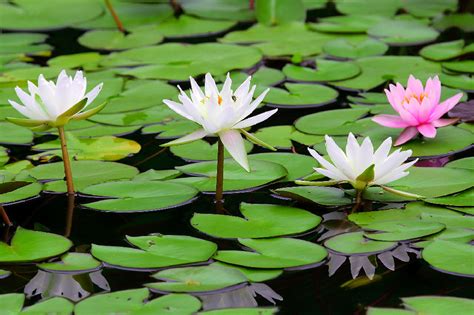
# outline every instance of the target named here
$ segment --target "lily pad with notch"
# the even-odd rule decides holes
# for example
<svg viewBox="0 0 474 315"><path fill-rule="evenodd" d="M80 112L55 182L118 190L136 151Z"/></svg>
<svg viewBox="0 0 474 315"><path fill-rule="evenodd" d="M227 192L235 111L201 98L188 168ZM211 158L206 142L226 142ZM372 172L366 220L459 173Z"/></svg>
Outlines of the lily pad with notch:
<svg viewBox="0 0 474 315"><path fill-rule="evenodd" d="M397 246L397 242L385 241L378 241L369 239L364 237L364 232L352 232L350 233L346 233L335 236L329 239L324 242L324 246L338 254L347 255L359 255L376 254L384 252L392 249Z"/></svg>
<svg viewBox="0 0 474 315"><path fill-rule="evenodd" d="M341 62L322 59L316 59L316 69L298 66L291 64L287 64L282 70L289 80L300 82L322 82L344 80L357 76L360 72L360 68L355 63L349 62Z"/></svg>
<svg viewBox="0 0 474 315"><path fill-rule="evenodd" d="M62 236L50 233L30 230L18 227L9 245L0 241L0 263L23 263L43 260L63 253L69 249L73 245L71 241Z"/></svg>
<svg viewBox="0 0 474 315"><path fill-rule="evenodd" d="M293 181L301 178L311 174L312 172L312 167L316 166L316 162L312 157L305 155L293 153L281 152L270 152L268 153L262 153L252 154L248 156L248 157L251 162L256 160L261 161L265 161L277 163L283 166L287 171L287 176L281 181Z"/></svg>
<svg viewBox="0 0 474 315"><path fill-rule="evenodd" d="M334 102L338 95L337 91L327 86L315 84L305 84L285 83L284 85L287 90L279 88L271 88L265 99L265 102L267 106L283 108L299 108L316 107L328 104Z"/></svg>
<svg viewBox="0 0 474 315"><path fill-rule="evenodd" d="M92 30L85 33L78 38L78 42L83 46L93 49L104 50L123 50L152 45L160 43L163 39L163 35L151 29L147 29L133 32L129 34L125 34L117 30L108 30L99 29L95 30Z"/></svg>
<svg viewBox="0 0 474 315"><path fill-rule="evenodd" d="M439 35L438 31L416 20L386 20L378 23L369 28L367 32L369 35L377 38L392 46L406 46L417 45L434 41Z"/></svg>
<svg viewBox="0 0 474 315"><path fill-rule="evenodd" d="M200 293L221 292L234 289L237 286L242 285L248 281L247 277L237 269L225 267L226 266L211 264L213 265L169 269L161 271L153 275L153 277L164 282L151 283L145 284L148 288L155 292L163 293L174 292Z"/></svg>
<svg viewBox="0 0 474 315"><path fill-rule="evenodd" d="M474 277L474 268L472 264L472 260L474 256L474 245L457 242L441 240L435 240L426 247L422 252L422 258L430 264L434 268L439 271L460 276Z"/></svg>
<svg viewBox="0 0 474 315"><path fill-rule="evenodd" d="M324 111L307 115L299 118L295 123L295 127L302 132L309 134L324 135L346 135L353 130L353 123L359 118L369 113L369 108L360 108L356 109L341 109Z"/></svg>
<svg viewBox="0 0 474 315"><path fill-rule="evenodd" d="M419 53L424 58L433 60L438 61L442 61L455 58L466 54L474 52L474 44L472 44L465 46L465 41L461 39L453 41L437 43L427 46L421 49Z"/></svg>
<svg viewBox="0 0 474 315"><path fill-rule="evenodd" d="M129 179L137 175L140 172L135 167L115 162L95 161L72 161L71 166L76 190L80 191L89 186L109 181ZM25 176L31 176L40 181L45 181L44 190L57 193L66 192L66 185L64 179L64 170L62 161L48 164L39 165L21 172L20 175Z"/></svg>
<svg viewBox="0 0 474 315"><path fill-rule="evenodd" d="M327 42L323 47L323 51L330 56L338 58L358 59L359 58L384 55L388 49L388 45L381 41L369 38L363 41L357 42L352 42L345 39L337 39Z"/></svg>
<svg viewBox="0 0 474 315"><path fill-rule="evenodd" d="M195 263L206 262L214 254L217 249L217 245L212 242L188 236L162 235L137 236L136 237L128 236L126 238L128 242L138 248L99 245L93 244L91 252L94 257L113 267L127 269L147 270Z"/></svg>
<svg viewBox="0 0 474 315"><path fill-rule="evenodd" d="M451 195L435 198L425 199L425 203L426 202L439 205L451 206L462 207L474 207L474 188L473 188Z"/></svg>
<svg viewBox="0 0 474 315"><path fill-rule="evenodd" d="M227 263L245 267L270 269L275 268L280 268L291 269L296 268L300 269L305 268L311 268L319 265L324 261L328 254L325 248L317 244L302 240L291 238L271 238L267 239L239 239L239 243L253 251L223 250L218 251L214 258L216 260Z"/></svg>
<svg viewBox="0 0 474 315"><path fill-rule="evenodd" d="M126 290L108 293L98 294L79 302L75 307L74 312L78 315L82 315L95 314L99 315L120 314L128 314L132 315L147 314L193 314L201 308L201 302L195 297L185 294L171 294L159 297L152 300L148 300L149 296L149 291L145 288Z"/></svg>
<svg viewBox="0 0 474 315"><path fill-rule="evenodd" d="M49 262L38 264L38 268L49 272L56 273L63 273L76 274L87 273L101 269L101 263L92 257L90 254L84 253L71 252L61 256L60 260L58 261Z"/></svg>
<svg viewBox="0 0 474 315"><path fill-rule="evenodd" d="M293 141L299 143L306 145L313 145L324 141L324 137L317 135L311 135L303 133L295 129L295 127L290 125L280 125L276 126L265 127L260 129L256 131L255 136L265 142L271 145L276 148L290 150L293 146Z"/></svg>
<svg viewBox="0 0 474 315"><path fill-rule="evenodd" d="M345 196L344 190L338 188L332 187L303 186L291 187L279 188L274 191L283 197L287 197L289 198L306 202L310 202L326 206L341 206L348 205L352 203L351 199Z"/></svg>
<svg viewBox="0 0 474 315"><path fill-rule="evenodd" d="M191 225L201 232L214 237L223 238L264 238L300 234L315 228L321 221L320 217L302 209L280 205L240 203L240 211L245 218L236 216L212 214L195 213L191 220Z"/></svg>
<svg viewBox="0 0 474 315"><path fill-rule="evenodd" d="M66 298L60 297L54 297L42 300L31 306L24 307L25 298L24 294L16 293L12 293L10 294L4 294L0 295L0 302L2 306L2 311L6 314L72 314L74 308L74 304Z"/></svg>
<svg viewBox="0 0 474 315"><path fill-rule="evenodd" d="M112 199L101 200L81 205L88 209L110 212L127 213L151 211L155 211L178 207L184 204L191 202L198 193L198 190L191 186L176 183L159 181L116 181L98 184L89 186L82 190L82 193L89 196L94 196L108 198Z"/></svg>
<svg viewBox="0 0 474 315"><path fill-rule="evenodd" d="M224 163L224 192L231 193L246 192L244 191L254 190L283 178L288 174L287 170L282 165L272 162L256 160L250 162L251 172L246 172L235 160L226 159ZM189 184L195 187L205 193L214 193L216 185L216 161L209 161L190 164L175 168L185 174L191 175L192 177L179 178L172 180L173 182Z"/></svg>
<svg viewBox="0 0 474 315"><path fill-rule="evenodd" d="M41 193L43 185L40 183L28 181L15 180L4 182L0 181L0 205L4 205L4 206L18 203L20 202L29 200L36 197ZM0 177L2 176L0 173Z"/></svg>
<svg viewBox="0 0 474 315"><path fill-rule="evenodd" d="M420 220L409 221L401 220L399 221L394 221L375 223L364 225L364 230L369 231L364 234L364 236L372 240L385 241L404 241L416 239L434 234L440 232L445 229L445 225L437 222L428 222Z"/></svg>
<svg viewBox="0 0 474 315"><path fill-rule="evenodd" d="M170 147L170 151L175 155L185 160L190 161L208 161L217 160L218 145L217 143L211 144L204 140L198 140L193 142ZM245 140L244 142L245 148L247 153L251 151L254 145L250 142ZM224 155L225 158L231 158L230 154L225 150Z"/></svg>

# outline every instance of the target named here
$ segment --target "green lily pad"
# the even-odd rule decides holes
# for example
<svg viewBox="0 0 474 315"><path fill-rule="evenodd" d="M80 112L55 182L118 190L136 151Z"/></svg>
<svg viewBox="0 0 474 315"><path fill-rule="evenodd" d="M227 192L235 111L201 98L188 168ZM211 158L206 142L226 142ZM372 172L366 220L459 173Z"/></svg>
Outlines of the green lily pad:
<svg viewBox="0 0 474 315"><path fill-rule="evenodd" d="M10 263L29 262L43 260L63 253L69 249L73 245L71 241L62 236L50 233L29 230L19 227L18 227L15 234L12 239L10 245L0 241L0 263Z"/></svg>
<svg viewBox="0 0 474 315"><path fill-rule="evenodd" d="M101 267L101 263L93 258L92 256L86 253L78 253L72 252L66 254L62 256L60 261L38 264L38 268L46 271L55 273L60 272L71 273L75 274L86 273L97 270Z"/></svg>
<svg viewBox="0 0 474 315"><path fill-rule="evenodd" d="M440 271L456 275L474 277L474 268L472 264L472 260L474 256L474 249L473 245L441 240L436 240L429 244L422 252L423 259L436 269Z"/></svg>
<svg viewBox="0 0 474 315"><path fill-rule="evenodd" d="M461 314L468 310L472 309L474 306L474 301L470 299L456 297L442 296L419 296L417 297L410 297L402 298L404 305L408 308L414 311L418 314L442 315L445 314Z"/></svg>
<svg viewBox="0 0 474 315"><path fill-rule="evenodd" d="M281 195L286 197L307 202L312 202L326 206L338 206L347 205L352 203L351 199L345 196L344 190L338 188L330 187L304 186L297 187L293 187L279 188L274 191Z"/></svg>
<svg viewBox="0 0 474 315"><path fill-rule="evenodd" d="M195 293L200 292L207 292L220 290L229 288L248 281L245 275L236 269L230 268L220 265L208 265L210 266L188 267L163 270L153 275L155 279L163 280L163 282L151 283L145 285L153 291L164 292L191 292Z"/></svg>
<svg viewBox="0 0 474 315"><path fill-rule="evenodd" d="M197 130L201 128L201 126L194 122L189 120L177 119L171 119L173 120L163 122L159 124L149 125L151 126L146 126L141 130L142 134L147 134L160 133L155 137L158 139L168 139L177 138L185 135Z"/></svg>
<svg viewBox="0 0 474 315"><path fill-rule="evenodd" d="M457 61L445 62L442 64L443 68L444 68L451 71L465 73L474 73L474 61L470 60L464 60L462 61Z"/></svg>
<svg viewBox="0 0 474 315"><path fill-rule="evenodd" d="M450 59L458 57L464 54L470 53L474 52L474 44L469 45L464 48L465 44L464 40L456 40L453 41L438 43L427 46L420 50L419 54L423 57L429 59L437 61L441 61Z"/></svg>
<svg viewBox="0 0 474 315"><path fill-rule="evenodd" d="M442 231L445 227L443 224L434 222L427 222L419 220L420 221L395 221L376 223L369 224L364 226L364 230L374 231L378 231L373 233L365 233L364 236L370 239L381 241L402 241L414 239L434 234Z"/></svg>
<svg viewBox="0 0 474 315"><path fill-rule="evenodd" d="M327 17L319 18L317 23L310 24L310 28L320 32L337 33L365 33L372 26L386 19L382 16L376 15L337 15Z"/></svg>
<svg viewBox="0 0 474 315"><path fill-rule="evenodd" d="M467 75L448 75L444 73L440 74L440 79L443 83L443 85L453 88L460 89L465 91L470 92L474 91L474 77L473 79L471 74L471 76Z"/></svg>
<svg viewBox="0 0 474 315"><path fill-rule="evenodd" d="M445 167L452 168L457 168L474 170L474 157L466 157L468 158L464 158L452 161L446 164Z"/></svg>
<svg viewBox="0 0 474 315"><path fill-rule="evenodd" d="M352 232L350 233L346 233L335 236L325 241L324 245L329 249L337 253L345 255L358 255L375 254L390 250L394 248L397 244L396 242L384 241L379 241L368 239L364 237L364 232Z"/></svg>
<svg viewBox="0 0 474 315"><path fill-rule="evenodd" d="M290 80L306 82L316 82L335 81L347 79L355 76L360 73L360 69L355 63L347 62L340 62L321 59L316 59L316 70L309 68L288 64L283 68L283 72Z"/></svg>
<svg viewBox="0 0 474 315"><path fill-rule="evenodd" d="M264 307L256 308L242 308L239 307L235 308L221 309L211 310L197 313L200 315L269 315L276 314L278 310L277 308L262 308Z"/></svg>
<svg viewBox="0 0 474 315"><path fill-rule="evenodd" d="M315 161L312 157L305 155L292 153L278 152L274 152L270 153L262 153L249 155L249 161L259 160L277 163L285 167L288 173L286 177L281 181L293 181L301 178L312 173L312 169L315 165Z"/></svg>
<svg viewBox="0 0 474 315"><path fill-rule="evenodd" d="M54 0L46 2L40 1L16 0L11 3L0 3L0 28L14 30L47 30L61 28L72 25L79 22L89 20L99 16L102 12L102 8L99 2L91 0L73 0L66 2L59 0Z"/></svg>
<svg viewBox="0 0 474 315"><path fill-rule="evenodd" d="M343 58L356 59L366 57L384 55L388 49L388 45L381 41L370 38L360 42L352 42L345 39L337 39L327 42L323 47L323 51L327 54L331 56L339 58Z"/></svg>
<svg viewBox="0 0 474 315"><path fill-rule="evenodd" d="M67 299L62 297L55 297L43 300L33 305L28 307L22 308L25 298L23 294L15 293L10 294L4 294L0 295L0 302L3 308L3 312L6 314L54 314L63 315L72 314L74 308L74 304Z"/></svg>
<svg viewBox="0 0 474 315"><path fill-rule="evenodd" d="M238 266L227 264L220 262L215 262L211 265L220 266L224 266L224 267L236 269L245 275L250 282L262 282L277 278L283 273L283 269L259 269L249 268Z"/></svg>
<svg viewBox="0 0 474 315"><path fill-rule="evenodd" d="M91 121L97 122L102 124L109 125L125 127L137 126L137 128L146 125L150 124L161 123L173 119L178 116L173 111L169 109L166 105L165 104L154 106L137 111L132 111L126 112L97 114L90 118Z"/></svg>
<svg viewBox="0 0 474 315"><path fill-rule="evenodd" d="M472 187L473 183L471 179L474 172L470 170L462 169L426 167L411 167L409 171L409 175L389 184L389 186L393 187L396 189L420 195L431 198L449 195ZM441 180L432 180L435 178L440 179Z"/></svg>
<svg viewBox="0 0 474 315"><path fill-rule="evenodd" d="M453 195L429 199L425 199L426 202L439 205L453 206L464 207L474 207L474 188L472 188L467 190L457 193Z"/></svg>
<svg viewBox="0 0 474 315"><path fill-rule="evenodd" d="M75 160L96 160L115 161L139 152L141 148L140 144L132 140L110 136L105 136L97 138L77 138L72 134L67 133L67 138L68 150L71 158ZM45 151L28 157L34 160L40 160L45 161L55 157L62 157L60 140L59 139L39 144L32 147L33 150L40 151Z"/></svg>
<svg viewBox="0 0 474 315"><path fill-rule="evenodd" d="M368 14L367 9L370 8L370 13L374 15L388 16L392 16L396 13L398 9L400 4L399 0L387 0L382 3L376 0L368 0L364 1L364 5L360 5L362 3L349 0L336 0L335 2L336 8L339 12L348 15L364 15Z"/></svg>
<svg viewBox="0 0 474 315"><path fill-rule="evenodd" d="M155 211L177 207L189 202L197 195L198 191L191 186L176 183L153 181L115 181L89 186L82 190L82 194L104 197L112 199L101 200L81 205L87 208L102 211L126 213L131 212Z"/></svg>
<svg viewBox="0 0 474 315"><path fill-rule="evenodd" d="M149 170L139 174L133 178L133 181L145 181L164 180L173 179L181 175L181 172L180 172L176 170L157 170L151 169Z"/></svg>
<svg viewBox="0 0 474 315"><path fill-rule="evenodd" d="M175 43L161 44L163 45L131 49L126 51L113 53L104 58L100 65L108 67L141 65L132 69L125 69L119 72L124 75L128 75L143 79L187 80L191 76L197 76L209 72L215 75L219 74L223 74L232 69L243 69L251 67L257 63L262 58L260 53L256 48L212 43L207 43L191 45L186 45ZM212 55L212 60L208 57ZM227 62L232 59L232 63Z"/></svg>
<svg viewBox="0 0 474 315"><path fill-rule="evenodd" d="M360 108L362 109L341 109L324 111L300 117L295 123L295 127L302 132L310 134L325 135L346 135L353 130L353 122L359 118L365 115L369 112L369 109Z"/></svg>
<svg viewBox="0 0 474 315"><path fill-rule="evenodd" d="M285 80L285 76L282 71L273 68L269 68L264 66L262 66L255 72L251 74L252 78L252 84L254 84L258 87L267 86L273 86L279 84ZM231 72L230 76L233 82L244 82L250 74L240 71ZM225 78L222 78L221 81L225 81Z"/></svg>
<svg viewBox="0 0 474 315"><path fill-rule="evenodd" d="M276 2L274 1L261 1L255 4L255 11L257 22L264 25L276 25L289 23L294 22L304 22L306 17L306 11L302 1L281 0Z"/></svg>
<svg viewBox="0 0 474 315"><path fill-rule="evenodd" d="M74 310L75 314L80 315L96 314L98 315L121 314L139 315L140 314L193 314L201 308L201 302L195 297L185 294L171 294L148 301L149 291L145 288L138 289L126 290L109 293L95 295L78 303Z"/></svg>
<svg viewBox="0 0 474 315"><path fill-rule="evenodd" d="M129 179L138 174L138 170L135 167L115 162L93 161L72 161L71 165L74 183L77 191L80 191L88 186L109 181L118 180ZM49 180L44 186L44 190L55 192L66 192L65 180L63 182L64 174L63 162L56 162L47 164L39 165L33 168L23 171L20 175L31 176L38 180Z"/></svg>
<svg viewBox="0 0 474 315"><path fill-rule="evenodd" d="M73 130L67 132L79 138L90 138L108 136L124 136L132 133L138 130L141 126L114 126L98 124L92 124L94 125L88 128L84 128Z"/></svg>
<svg viewBox="0 0 474 315"><path fill-rule="evenodd" d="M276 148L285 149L291 149L293 146L293 141L310 146L320 142L324 141L324 137L322 136L311 135L303 133L297 130L293 126L287 125L281 125L277 126L274 126L262 128L258 130L255 134L256 137L269 144Z"/></svg>
<svg viewBox="0 0 474 315"><path fill-rule="evenodd" d="M272 162L255 160L250 162L251 172L247 172L238 164L233 160L226 159L224 163L224 192L231 192L247 191L251 189L257 189L262 186L283 178L288 174L286 170L282 165ZM208 162L200 162L177 167L175 168L183 173L195 176L196 177L180 178L173 180L175 182L189 184L203 192L212 193L215 191L216 183L216 161L210 161Z"/></svg>
<svg viewBox="0 0 474 315"><path fill-rule="evenodd" d="M221 20L242 21L249 21L254 20L254 11L250 9L248 3L240 0L235 0L223 2L219 0L202 0L198 2L191 0L181 0L180 4L184 11L188 14L204 18Z"/></svg>
<svg viewBox="0 0 474 315"><path fill-rule="evenodd" d="M453 27L461 29L467 32L471 32L474 31L474 14L467 12L461 13L456 13L448 15L444 15L440 16L433 21L433 25L437 30L443 31L449 28Z"/></svg>
<svg viewBox="0 0 474 315"><path fill-rule="evenodd" d="M98 63L102 60L102 56L96 52L88 52L84 53L80 53L68 55L61 55L48 60L48 65L52 67L65 68L83 68L87 70L93 70L98 68Z"/></svg>
<svg viewBox="0 0 474 315"><path fill-rule="evenodd" d="M107 246L93 244L91 252L94 257L110 265L121 268L148 269L154 269L207 261L213 255L217 248L217 245L208 241L188 236L157 235L135 237L127 236L127 241L139 249L136 249L127 247Z"/></svg>
<svg viewBox="0 0 474 315"><path fill-rule="evenodd" d="M388 20L377 23L368 29L367 33L371 36L378 38L388 44L394 46L404 46L417 45L435 40L439 34L436 30L424 24L414 20Z"/></svg>
<svg viewBox="0 0 474 315"><path fill-rule="evenodd" d="M214 237L225 238L261 238L290 235L302 233L315 228L321 221L320 217L304 210L286 206L266 204L257 204L241 203L240 210L244 218L235 216L225 215L195 213L191 220L191 225L199 231Z"/></svg>
<svg viewBox="0 0 474 315"><path fill-rule="evenodd" d="M173 14L173 10L168 4L150 3L139 3L127 1L111 0L111 4L116 12L125 28L130 29L137 26L156 23L170 18ZM98 2L102 7L103 14L99 17L95 19L83 19L84 22L75 24L75 27L83 29L116 29L117 27L115 22L110 12L106 7L105 2Z"/></svg>
<svg viewBox="0 0 474 315"><path fill-rule="evenodd" d="M369 307L367 311L367 315L415 315L417 314L411 311L401 309L389 308L373 307Z"/></svg>
<svg viewBox="0 0 474 315"><path fill-rule="evenodd" d="M170 18L156 25L153 25L151 29L155 32L161 34L167 38L180 38L208 36L219 34L224 32L235 25L237 22L228 21L208 20L196 18L188 15L181 15L177 18Z"/></svg>
<svg viewBox="0 0 474 315"><path fill-rule="evenodd" d="M441 73L441 66L437 63L431 62L417 56L378 56L374 57L359 58L356 62L361 69L361 75L344 81L332 82L332 85L342 88L361 90L370 90L388 81L399 82L405 82L409 76L411 74L423 81L437 74ZM401 63L405 66L400 67Z"/></svg>
<svg viewBox="0 0 474 315"><path fill-rule="evenodd" d="M93 49L108 50L122 50L153 45L163 41L163 35L153 30L144 30L136 31L126 35L118 30L103 30L99 29L97 30L92 30L82 35L78 38L78 42L83 46Z"/></svg>
<svg viewBox="0 0 474 315"><path fill-rule="evenodd" d="M192 161L202 161L217 160L218 145L217 143L211 144L204 140L198 140L190 143L174 146L170 147L170 151L175 155L185 160ZM253 147L252 143L248 141L244 141L245 148L247 153L251 151ZM224 154L225 158L231 158L230 154L229 154L226 149Z"/></svg>
<svg viewBox="0 0 474 315"><path fill-rule="evenodd" d="M13 55L18 54L19 56L24 55L38 55L49 54L52 49L50 45L43 43L48 36L44 34L28 33L9 33L7 34L0 34L0 41L2 42L2 46L0 48L0 55Z"/></svg>
<svg viewBox="0 0 474 315"><path fill-rule="evenodd" d="M9 158L8 153L8 149L5 148L0 146L0 167L4 165L8 162Z"/></svg>
<svg viewBox="0 0 474 315"><path fill-rule="evenodd" d="M33 141L33 132L27 128L23 127L7 122L0 122L0 128L2 129L2 133L0 135L0 144L31 144Z"/></svg>
<svg viewBox="0 0 474 315"><path fill-rule="evenodd" d="M279 88L271 88L265 99L266 104L273 107L290 108L312 107L319 106L334 102L338 96L338 92L330 87L314 84L303 84L285 83L284 85L287 90Z"/></svg>
<svg viewBox="0 0 474 315"><path fill-rule="evenodd" d="M0 205L4 205L14 204L19 202L28 200L37 196L41 193L42 187L40 183L33 182L33 183L20 182L20 186L17 188L0 194ZM13 182L14 185L17 182ZM2 186L4 185L0 185L0 187Z"/></svg>
<svg viewBox="0 0 474 315"><path fill-rule="evenodd" d="M302 240L290 238L272 238L268 239L239 239L239 242L254 251L222 250L218 251L214 258L219 261L241 266L255 268L281 268L304 267L322 262L328 254L326 250L321 246L317 244Z"/></svg>
<svg viewBox="0 0 474 315"><path fill-rule="evenodd" d="M436 222L444 224L447 228L464 228L471 229L474 225L474 216L467 216L463 215L459 212L454 212L452 213L422 213L420 218L424 221L429 222Z"/></svg>

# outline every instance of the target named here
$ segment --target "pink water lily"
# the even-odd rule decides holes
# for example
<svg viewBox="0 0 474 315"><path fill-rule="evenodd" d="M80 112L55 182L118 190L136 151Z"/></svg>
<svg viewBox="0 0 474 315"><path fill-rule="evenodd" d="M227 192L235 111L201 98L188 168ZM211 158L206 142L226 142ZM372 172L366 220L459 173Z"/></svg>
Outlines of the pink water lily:
<svg viewBox="0 0 474 315"><path fill-rule="evenodd" d="M390 104L399 115L376 115L372 120L380 125L392 128L405 128L395 142L396 146L403 144L413 138L419 133L428 138L434 138L436 135L436 128L454 124L458 119L445 119L441 117L457 105L462 96L462 92L457 94L440 103L441 87L441 83L437 76L428 79L424 88L421 81L410 75L406 90L399 82L395 85L391 84L388 89L384 89Z"/></svg>

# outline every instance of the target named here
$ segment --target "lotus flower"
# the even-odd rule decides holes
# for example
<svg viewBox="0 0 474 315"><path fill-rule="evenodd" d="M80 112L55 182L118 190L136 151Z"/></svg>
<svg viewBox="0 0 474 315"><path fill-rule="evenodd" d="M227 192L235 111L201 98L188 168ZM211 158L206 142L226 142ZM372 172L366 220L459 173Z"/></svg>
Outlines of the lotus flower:
<svg viewBox="0 0 474 315"><path fill-rule="evenodd" d="M178 114L186 118L199 124L202 128L186 136L164 144L166 146L188 143L210 135L217 135L220 139L229 153L245 170L250 171L249 165L243 139L240 133L243 133L253 141L257 140L256 144L263 144L255 138L242 129L250 127L267 119L275 113L277 109L265 112L255 116L247 118L259 105L267 93L268 89L252 101L256 86L250 87L250 76L234 92L231 88L232 82L228 73L221 90L219 91L213 78L208 72L205 77L205 86L203 92L193 78L190 78L191 87L190 98L185 92L180 89L181 93L178 97L181 103L179 103L169 100L163 100L167 106Z"/></svg>
<svg viewBox="0 0 474 315"><path fill-rule="evenodd" d="M458 119L446 119L440 118L446 113L452 109L459 101L463 94L461 92L439 104L441 91L441 84L437 76L428 79L424 89L421 81L410 75L406 89L399 83L389 86L390 90L385 90L388 100L398 115L378 115L373 118L373 121L383 126L394 128L405 128L398 138L395 143L396 147L408 141L414 137L419 133L428 138L434 138L436 135L436 128L454 124Z"/></svg>
<svg viewBox="0 0 474 315"><path fill-rule="evenodd" d="M308 148L310 153L320 164L324 168L315 168L315 171L337 182L349 182L352 186L358 190L362 190L369 186L376 185L381 186L401 178L409 174L406 170L418 160L404 163L412 154L411 150L402 151L399 149L391 154L389 154L392 146L392 138L387 138L375 152L371 141L369 137L365 138L361 146L351 132L347 138L346 152L340 149L333 139L326 135L326 149L332 163L329 162L315 151L315 150Z"/></svg>
<svg viewBox="0 0 474 315"><path fill-rule="evenodd" d="M40 129L46 129L65 125L70 119L75 120L80 120L88 118L102 109L106 105L104 104L88 111L83 111L97 96L102 88L102 83L98 85L86 94L87 80L83 75L82 71L77 71L74 78L68 76L64 70L59 75L55 84L53 81L47 81L41 73L38 79L38 87L28 80L28 88L29 94L18 87L15 88L16 93L23 105L11 100L8 101L14 108L28 119L14 118L6 118L11 122L24 126Z"/></svg>

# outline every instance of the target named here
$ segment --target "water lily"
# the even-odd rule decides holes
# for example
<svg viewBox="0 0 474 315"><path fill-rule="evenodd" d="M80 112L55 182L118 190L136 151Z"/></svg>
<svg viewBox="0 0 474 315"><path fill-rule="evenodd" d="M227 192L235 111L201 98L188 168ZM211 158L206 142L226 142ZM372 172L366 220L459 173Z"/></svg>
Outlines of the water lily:
<svg viewBox="0 0 474 315"><path fill-rule="evenodd" d="M82 71L77 71L74 78L67 75L64 69L59 75L56 82L46 80L42 74L38 76L38 86L28 80L28 93L18 87L15 88L16 93L22 104L9 100L10 104L27 119L17 118L7 118L8 121L27 127L32 127L37 130L63 126L70 120L80 120L88 118L102 109L106 105L104 104L88 111L84 111L87 106L92 103L102 89L102 83L98 85L86 94L87 84L87 80L83 75Z"/></svg>
<svg viewBox="0 0 474 315"><path fill-rule="evenodd" d="M399 136L395 143L396 146L403 144L413 138L419 133L428 138L434 138L436 135L436 128L454 124L458 119L445 119L441 117L457 105L462 96L462 92L457 94L440 103L441 87L441 83L437 76L428 79L424 88L421 81L410 75L406 90L399 82L395 85L391 84L385 91L390 104L399 115L378 115L373 118L373 121L383 126L394 128L404 128L403 132Z"/></svg>
<svg viewBox="0 0 474 315"><path fill-rule="evenodd" d="M275 150L274 148L266 144L245 130L246 129L267 119L278 111L277 109L268 111L249 118L248 117L260 104L270 89L265 90L253 101L253 95L256 89L255 85L250 88L250 75L234 92L231 88L232 82L228 73L221 90L219 91L211 74L207 73L205 77L205 86L203 91L198 85L194 79L190 77L191 91L189 96L178 86L181 92L178 97L181 103L168 100L164 100L165 104L178 114L202 126L202 128L188 135L162 145L167 146L188 143L209 136L218 136L218 151L216 181L216 206L218 210L222 210L224 151L224 146L235 161L241 165L247 172L251 170L249 165L243 139L241 134L245 135L248 139L256 144Z"/></svg>
<svg viewBox="0 0 474 315"><path fill-rule="evenodd" d="M28 88L29 94L18 87L15 88L16 93L23 105L9 99L9 103L26 118L5 118L10 122L37 130L46 130L52 127L57 128L60 137L66 180L68 194L74 194L74 188L70 163L67 147L64 126L71 120L81 120L86 119L103 109L105 103L87 111L83 111L97 96L102 88L102 83L98 85L86 94L87 86L87 80L83 75L82 71L77 71L74 78L67 75L63 69L59 75L56 82L46 80L42 74L39 75L38 82L38 86L28 80Z"/></svg>
<svg viewBox="0 0 474 315"><path fill-rule="evenodd" d="M331 162L328 161L314 150L310 148L307 149L313 157L318 161L321 167L315 169L315 171L331 179L330 181L320 182L297 181L298 184L307 185L313 185L322 186L343 183L349 183L357 190L357 203L359 203L361 194L367 187L377 185L390 192L411 197L422 197L416 195L396 190L385 185L408 175L407 169L417 162L417 159L410 162L404 163L412 154L411 150L402 151L399 149L392 153L390 151L392 144L392 139L388 138L382 143L378 149L374 151L373 145L369 137L365 138L360 146L354 135L351 132L348 137L345 152L338 146L332 138L326 135L326 149Z"/></svg>
<svg viewBox="0 0 474 315"><path fill-rule="evenodd" d="M190 98L185 92L180 89L181 93L178 97L181 103L179 103L169 100L164 100L164 103L171 109L180 115L199 124L202 128L188 135L163 145L166 146L187 143L203 138L210 135L217 135L229 153L245 170L250 171L250 167L248 161L241 132L248 137L248 133L244 129L264 121L277 112L277 109L268 111L252 117L247 118L260 104L269 90L268 88L253 101L253 96L256 86L250 87L251 76L249 76L234 92L231 88L232 82L228 73L228 75L221 90L219 91L211 74L207 73L205 77L205 86L203 92L194 79L190 78L191 87ZM252 136L251 140L255 140Z"/></svg>

